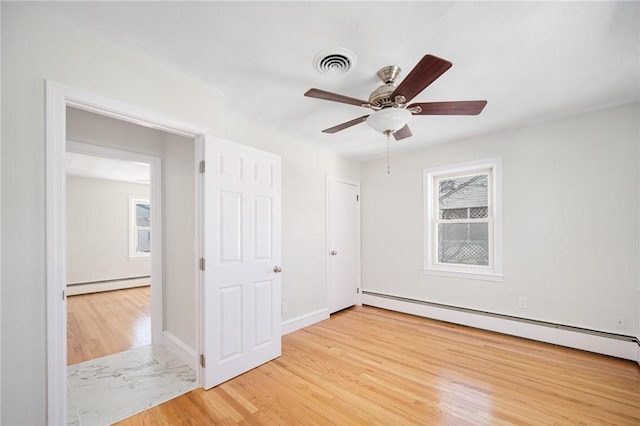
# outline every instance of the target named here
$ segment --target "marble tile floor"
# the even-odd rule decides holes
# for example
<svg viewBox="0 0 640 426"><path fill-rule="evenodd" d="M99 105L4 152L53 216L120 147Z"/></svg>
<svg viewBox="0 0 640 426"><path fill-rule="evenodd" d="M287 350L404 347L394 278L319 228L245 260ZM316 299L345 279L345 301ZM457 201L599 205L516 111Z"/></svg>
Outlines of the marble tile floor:
<svg viewBox="0 0 640 426"><path fill-rule="evenodd" d="M196 388L195 372L165 348L161 346L146 345L135 349L69 366L68 371L68 424L76 426L91 426L108 425L176 397Z"/></svg>

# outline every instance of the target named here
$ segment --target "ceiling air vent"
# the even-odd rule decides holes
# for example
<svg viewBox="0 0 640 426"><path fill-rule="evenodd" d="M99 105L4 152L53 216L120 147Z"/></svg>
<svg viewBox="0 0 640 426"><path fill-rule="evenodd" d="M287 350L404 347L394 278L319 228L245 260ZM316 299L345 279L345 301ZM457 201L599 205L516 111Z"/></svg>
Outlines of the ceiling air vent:
<svg viewBox="0 0 640 426"><path fill-rule="evenodd" d="M321 73L327 75L335 75L344 74L351 70L356 65L356 58L354 53L344 48L332 48L323 51L317 54L314 59L314 67Z"/></svg>

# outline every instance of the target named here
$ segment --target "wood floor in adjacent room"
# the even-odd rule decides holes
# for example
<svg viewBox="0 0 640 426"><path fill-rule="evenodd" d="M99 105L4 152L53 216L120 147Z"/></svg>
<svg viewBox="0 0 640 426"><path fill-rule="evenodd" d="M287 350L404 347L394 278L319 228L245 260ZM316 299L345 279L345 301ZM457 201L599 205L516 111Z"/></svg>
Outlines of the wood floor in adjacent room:
<svg viewBox="0 0 640 426"><path fill-rule="evenodd" d="M151 344L150 305L150 286L67 297L67 364L70 365L102 357L146 345Z"/></svg>
<svg viewBox="0 0 640 426"><path fill-rule="evenodd" d="M640 367L633 362L368 307L357 307L335 314L329 319L283 337L283 355L278 358L208 391L198 389L118 423L122 426L130 425L299 424L471 425L541 424L640 425Z"/></svg>

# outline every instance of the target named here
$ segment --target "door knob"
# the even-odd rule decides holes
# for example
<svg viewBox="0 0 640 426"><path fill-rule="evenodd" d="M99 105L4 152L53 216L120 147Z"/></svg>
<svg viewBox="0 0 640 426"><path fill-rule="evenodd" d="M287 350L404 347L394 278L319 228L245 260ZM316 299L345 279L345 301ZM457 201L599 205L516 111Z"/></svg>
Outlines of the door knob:
<svg viewBox="0 0 640 426"><path fill-rule="evenodd" d="M282 272L282 268L279 266L275 266L273 269L274 272L276 273L280 273Z"/></svg>
<svg viewBox="0 0 640 426"><path fill-rule="evenodd" d="M337 251L333 250L329 253L333 256L337 255Z"/></svg>

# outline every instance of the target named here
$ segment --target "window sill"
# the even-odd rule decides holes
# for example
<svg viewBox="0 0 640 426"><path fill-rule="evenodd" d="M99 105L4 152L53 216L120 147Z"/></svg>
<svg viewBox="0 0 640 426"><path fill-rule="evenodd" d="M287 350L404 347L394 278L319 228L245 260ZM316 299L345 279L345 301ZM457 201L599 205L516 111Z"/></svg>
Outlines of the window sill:
<svg viewBox="0 0 640 426"><path fill-rule="evenodd" d="M430 267L423 269L423 274L428 275L441 276L455 278L460 278L478 280L498 282L502 282L504 277L502 274L497 274L493 272L462 271L456 271L448 269L442 269Z"/></svg>
<svg viewBox="0 0 640 426"><path fill-rule="evenodd" d="M129 256L129 261L147 261L151 259L151 255L137 255L133 256Z"/></svg>

